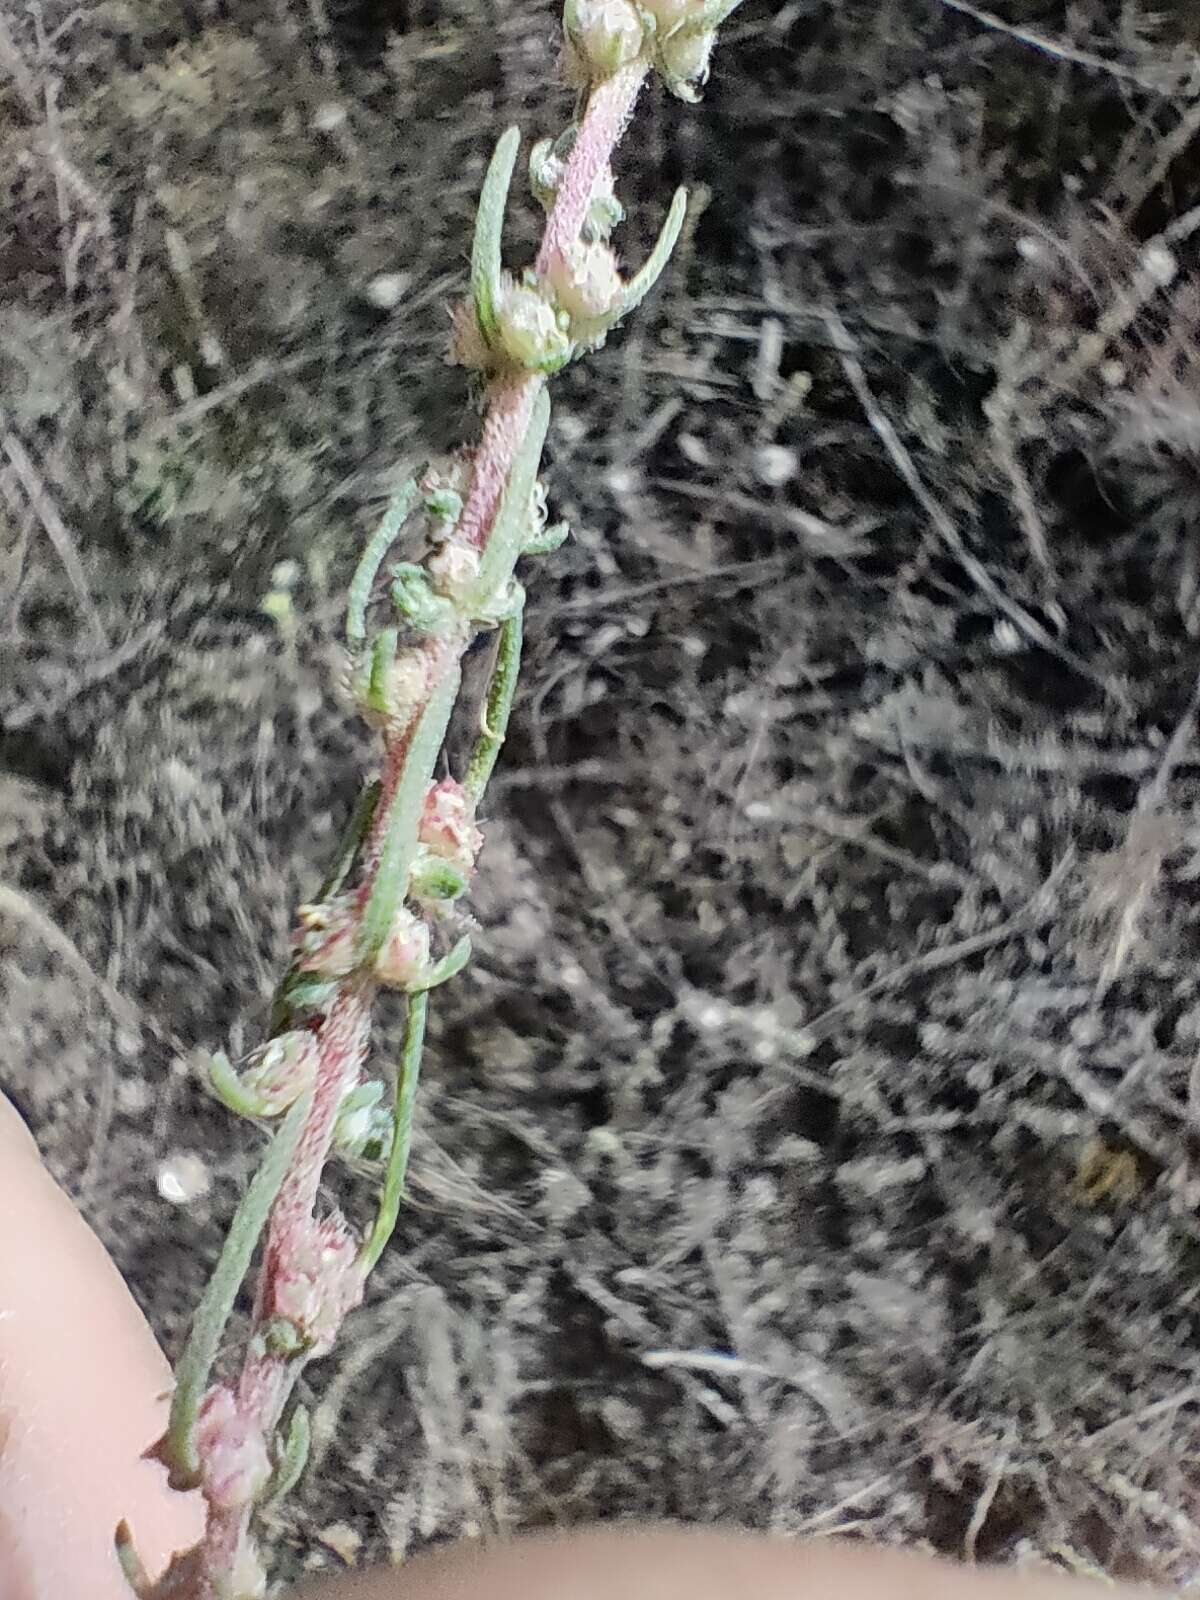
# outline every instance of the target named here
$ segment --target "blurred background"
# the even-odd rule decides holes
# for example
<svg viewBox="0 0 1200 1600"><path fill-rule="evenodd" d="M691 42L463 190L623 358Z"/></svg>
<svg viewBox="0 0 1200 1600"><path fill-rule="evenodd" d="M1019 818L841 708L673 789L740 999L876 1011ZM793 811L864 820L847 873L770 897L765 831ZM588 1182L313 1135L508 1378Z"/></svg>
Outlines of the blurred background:
<svg viewBox="0 0 1200 1600"><path fill-rule="evenodd" d="M1184 1580L1197 1564L1194 1461L1200 1412L1200 774L1195 745L1200 686L1200 35L1192 5L1043 0L748 0L724 31L702 107L647 92L618 167L624 258L640 263L679 181L693 194L682 246L656 294L602 352L557 379L545 483L574 539L531 572L524 685L488 811L472 967L436 996L416 1131L411 1205L337 1354L307 1370L315 1459L299 1493L266 1524L279 1575L413 1551L435 1540L608 1518L659 1517L900 1540L978 1559L1034 1555L1070 1567ZM442 359L485 161L510 122L532 141L566 124L555 7L530 0L8 1L0 38L0 1076L173 1355L261 1142L199 1088L196 1049L247 1050L261 1038L295 903L313 891L375 751L341 691L340 608L357 552L399 480L478 426L465 378ZM514 189L509 259L532 254L538 208ZM371 1182L338 1170L329 1195L365 1219ZM395 1061L399 1015L383 1008L375 1061Z"/></svg>

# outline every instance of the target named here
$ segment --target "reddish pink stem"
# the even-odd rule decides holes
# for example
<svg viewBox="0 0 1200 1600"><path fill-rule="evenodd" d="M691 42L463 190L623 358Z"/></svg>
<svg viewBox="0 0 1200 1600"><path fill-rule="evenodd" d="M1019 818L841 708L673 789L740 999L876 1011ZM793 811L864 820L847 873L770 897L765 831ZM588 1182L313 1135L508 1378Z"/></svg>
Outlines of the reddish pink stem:
<svg viewBox="0 0 1200 1600"><path fill-rule="evenodd" d="M346 1092L357 1083L366 1052L370 1026L370 986L348 979L341 987L319 1032L320 1052L312 1104L292 1162L271 1212L259 1290L277 1276L293 1240L302 1233L315 1208L321 1176L329 1153L338 1109ZM239 1401L243 1410L253 1409L258 1399L257 1383L270 1363L249 1359L239 1384Z"/></svg>
<svg viewBox="0 0 1200 1600"><path fill-rule="evenodd" d="M260 1335L274 1284L289 1265L289 1249L305 1235L314 1213L322 1173L330 1151L337 1112L343 1096L359 1079L369 1040L373 990L371 984L351 978L344 983L319 1032L321 1049L313 1101L294 1159L271 1214L257 1288L251 1339L237 1386L239 1409L257 1422L267 1440L275 1435L296 1376L296 1362L271 1353ZM625 68L592 90L547 223L537 261L537 273L545 274L579 238L593 197L631 114L648 67L640 62ZM528 429L533 403L544 377L522 372L493 381L467 499L458 524L458 536L482 552L487 545L515 457ZM208 1598L216 1600L216 1584L233 1574L249 1528L251 1507L226 1510L210 1504L202 1567ZM386 743L376 826L366 843L359 896L368 896L379 855L382 821L405 768L409 737L398 732ZM466 644L457 638L452 647L434 653L429 663L426 692L431 692ZM407 723L410 731L420 713L417 709Z"/></svg>
<svg viewBox="0 0 1200 1600"><path fill-rule="evenodd" d="M289 1171L272 1210L257 1288L251 1340L237 1386L238 1404L243 1415L253 1418L266 1439L273 1438L297 1374L294 1361L272 1353L256 1334L260 1334L271 1287L288 1264L289 1252L304 1235L315 1208L321 1177L328 1158L338 1109L347 1090L357 1083L366 1055L370 1026L370 989L365 984L346 982L335 1000L319 1033L321 1048L312 1105ZM252 1509L249 1505L226 1509L210 1504L205 1534L203 1570L215 1598L214 1577L232 1573L248 1530Z"/></svg>
<svg viewBox="0 0 1200 1600"><path fill-rule="evenodd" d="M546 226L536 264L537 273L544 277L578 240L599 182L610 166L612 153L630 120L637 96L649 68L641 59L625 67L592 89L574 144L558 186L555 203Z"/></svg>
<svg viewBox="0 0 1200 1600"><path fill-rule="evenodd" d="M534 399L543 380L537 374L523 373L518 376L497 380L488 392L488 405L479 446L475 452L470 490L457 526L456 536L480 551L484 548L497 514L513 461L528 428Z"/></svg>
<svg viewBox="0 0 1200 1600"><path fill-rule="evenodd" d="M610 166L612 154L628 122L647 71L645 63L638 62L624 68L592 90L548 218L536 264L537 273L544 276L569 247L578 240L599 181ZM536 374L524 373L495 381L488 393L488 406L479 446L476 450L470 490L458 524L458 536L479 550L486 544L514 458L527 431L534 398L543 379Z"/></svg>
<svg viewBox="0 0 1200 1600"><path fill-rule="evenodd" d="M380 777L380 791L375 806L373 820L363 847L358 900L360 911L365 907L390 825L390 816L397 787L403 778L414 732L428 701L448 671L452 669L464 652L469 641L470 630L463 628L433 638L421 651L424 671L423 693L412 708L404 726L387 730L384 736L384 755Z"/></svg>

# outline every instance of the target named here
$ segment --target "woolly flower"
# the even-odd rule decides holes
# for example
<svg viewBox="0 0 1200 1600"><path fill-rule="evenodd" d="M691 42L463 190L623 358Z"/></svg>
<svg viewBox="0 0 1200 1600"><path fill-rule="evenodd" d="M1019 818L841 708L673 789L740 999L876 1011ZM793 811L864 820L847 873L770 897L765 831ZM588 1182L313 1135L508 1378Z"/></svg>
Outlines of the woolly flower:
<svg viewBox="0 0 1200 1600"><path fill-rule="evenodd" d="M472 590L479 576L481 561L480 553L472 546L452 538L443 542L426 561L425 570L436 593L454 601L464 601Z"/></svg>
<svg viewBox="0 0 1200 1600"><path fill-rule="evenodd" d="M608 77L638 58L644 44L644 28L635 6L628 0L567 0L564 10L563 24L568 46L568 67L571 78L581 86Z"/></svg>
<svg viewBox="0 0 1200 1600"><path fill-rule="evenodd" d="M427 973L430 957L430 933L424 922L406 909L401 907L397 912L387 936L375 959L375 976L386 987L408 990L421 981Z"/></svg>
<svg viewBox="0 0 1200 1600"><path fill-rule="evenodd" d="M572 320L572 331L576 338L585 338L595 330L594 325L610 320L619 310L626 287L618 270L614 252L606 244L575 242L554 265L550 274L550 281L560 306Z"/></svg>
<svg viewBox="0 0 1200 1600"><path fill-rule="evenodd" d="M204 1495L210 1504L229 1511L251 1504L264 1489L271 1475L271 1464L266 1442L260 1427L240 1411L235 1393L228 1385L216 1385L207 1392L200 1406L196 1425L195 1444L200 1461Z"/></svg>
<svg viewBox="0 0 1200 1600"><path fill-rule="evenodd" d="M314 1081L320 1052L316 1036L308 1030L299 1029L287 1032L270 1040L243 1074L241 1080L242 1090L257 1102L259 1115L269 1118L287 1110Z"/></svg>
<svg viewBox="0 0 1200 1600"><path fill-rule="evenodd" d="M702 26L702 19L709 9L708 0L639 0L642 11L654 21L657 63L670 91L685 100L696 101L708 77L710 60L716 36L716 26ZM728 6L723 9L726 15L735 7Z"/></svg>
<svg viewBox="0 0 1200 1600"><path fill-rule="evenodd" d="M701 15L706 8L707 0L639 0L640 8L653 17L660 36L671 33Z"/></svg>
<svg viewBox="0 0 1200 1600"><path fill-rule="evenodd" d="M469 491L471 474L471 451L460 449L438 464L429 468L420 480L419 489L427 511L437 524L454 523L461 511L462 503ZM464 303L458 308L464 312L477 339L478 329L473 309Z"/></svg>
<svg viewBox="0 0 1200 1600"><path fill-rule="evenodd" d="M321 1356L331 1349L345 1315L362 1301L364 1278L357 1267L357 1244L342 1218L335 1213L322 1220L306 1219L285 1246L270 1286L268 1315L283 1319L293 1326L311 1356Z"/></svg>
<svg viewBox="0 0 1200 1600"><path fill-rule="evenodd" d="M429 669L427 661L419 647L398 651L391 664L387 677L386 697L391 718L398 722L404 722L423 704L429 685Z"/></svg>
<svg viewBox="0 0 1200 1600"><path fill-rule="evenodd" d="M564 315L534 282L517 283L507 272L502 278L495 308L495 330L485 338L480 328L472 301L461 302L452 309L452 333L448 355L448 361L488 375L511 366L522 370L550 373L567 363L572 352Z"/></svg>
<svg viewBox="0 0 1200 1600"><path fill-rule="evenodd" d="M293 942L298 967L303 971L333 978L347 976L357 966L357 918L350 898L343 896L325 903L301 906L299 910L299 927L294 935Z"/></svg>
<svg viewBox="0 0 1200 1600"><path fill-rule="evenodd" d="M427 793L419 830L419 841L429 852L454 865L467 877L471 873L483 842L483 835L475 823L473 806L461 784L453 779L446 779L431 786Z"/></svg>
<svg viewBox="0 0 1200 1600"><path fill-rule="evenodd" d="M669 84L678 95L684 89L683 98L698 98L697 90L707 81L711 56L716 37L715 30L691 33L681 32L665 38L660 49L661 62Z"/></svg>
<svg viewBox="0 0 1200 1600"><path fill-rule="evenodd" d="M563 365L570 358L571 346L563 315L538 287L518 283L509 278L504 281L500 298L496 308L497 336L504 353L516 366L533 371L550 372Z"/></svg>

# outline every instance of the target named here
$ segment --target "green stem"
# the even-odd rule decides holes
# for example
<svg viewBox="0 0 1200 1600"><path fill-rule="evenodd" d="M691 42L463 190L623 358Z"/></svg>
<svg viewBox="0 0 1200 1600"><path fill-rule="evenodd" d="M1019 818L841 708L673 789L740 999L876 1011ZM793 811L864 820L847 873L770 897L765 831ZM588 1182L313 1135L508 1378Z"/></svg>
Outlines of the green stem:
<svg viewBox="0 0 1200 1600"><path fill-rule="evenodd" d="M476 806L487 787L506 736L520 669L523 635L523 609L515 611L501 626L498 637L497 652L483 713L481 734L470 757L464 783L465 792Z"/></svg>
<svg viewBox="0 0 1200 1600"><path fill-rule="evenodd" d="M418 1084L428 1009L428 994L423 992L409 996L406 1033L397 1080L393 1141L376 1221L360 1255L360 1264L364 1277L371 1272L390 1239L395 1227L402 1199L411 1145L413 1115Z"/></svg>

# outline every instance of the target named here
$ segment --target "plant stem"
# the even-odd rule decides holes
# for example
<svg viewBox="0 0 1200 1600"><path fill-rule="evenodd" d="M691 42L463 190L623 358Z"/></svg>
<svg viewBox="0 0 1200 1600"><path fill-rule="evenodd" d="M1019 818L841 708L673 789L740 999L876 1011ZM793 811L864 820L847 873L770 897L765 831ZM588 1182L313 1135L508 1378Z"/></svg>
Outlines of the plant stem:
<svg viewBox="0 0 1200 1600"><path fill-rule="evenodd" d="M320 1021L286 1020L313 1033L319 1047L311 1096L298 1104L294 1151L269 1213L247 1345L234 1393L240 1421L273 1444L298 1377L317 1342L281 1349L273 1310L278 1283L302 1270L304 1245L311 1244L319 1188L343 1099L358 1085L368 1050L378 955L405 904L427 795L458 693L464 655L476 631L474 604L487 602L494 582L508 584L525 527L546 423L545 378L538 372L513 369L491 379L465 503L455 526L454 540L479 554L486 594L463 602L453 624L405 647L402 663L398 629L377 649L368 704L384 723L381 775L362 800L330 881L340 894L343 878L352 882L355 945L352 970L333 983L335 993ZM644 55L591 87L562 172L537 259L536 272L544 276L563 262L581 236L596 190L609 179L612 152L627 124L650 65ZM402 1201L428 999L410 988L406 1040L398 1077L392 1150L375 1223L356 1261L355 1293L387 1244ZM244 1570L253 1498L228 1508L211 1497L197 1588L187 1590L187 1600L240 1600L238 1573ZM503 739L520 660L520 611L503 623L482 734L469 761L463 793L473 807L481 799ZM419 495L412 481L400 491L359 565L349 596L346 636L360 663L367 650L372 589L381 564ZM497 281L503 197L478 249L473 278ZM505 191L517 150L516 136L506 136L493 163ZM392 703L393 667L418 681L409 704ZM306 965L304 946L292 972L347 971ZM194 1427L198 1395L188 1390L189 1427ZM189 1461L195 1440L183 1440L182 1457ZM645 281L651 282L662 264L656 258ZM668 243L679 225L672 212Z"/></svg>
<svg viewBox="0 0 1200 1600"><path fill-rule="evenodd" d="M273 1436L299 1374L302 1363L272 1351L261 1336L270 1287L287 1260L290 1247L311 1220L340 1102L357 1080L366 1056L370 1025L371 992L367 985L346 983L334 1002L319 1035L321 1049L311 1103L290 1167L272 1208L257 1286L251 1334L237 1386L239 1410L255 1420L265 1437ZM253 1509L249 1504L227 1509L210 1504L201 1564L209 1587L205 1600L226 1600L221 1588L232 1581Z"/></svg>
<svg viewBox="0 0 1200 1600"><path fill-rule="evenodd" d="M536 272L547 276L579 238L600 178L610 168L611 156L630 119L637 98L648 71L647 63L640 58L593 88L557 190L555 203L547 222L536 263Z"/></svg>
<svg viewBox="0 0 1200 1600"><path fill-rule="evenodd" d="M481 551L486 543L502 498L514 457L527 432L536 395L545 380L537 374L525 373L495 381L488 392L486 413L479 445L475 455L470 490L458 524L458 537Z"/></svg>

